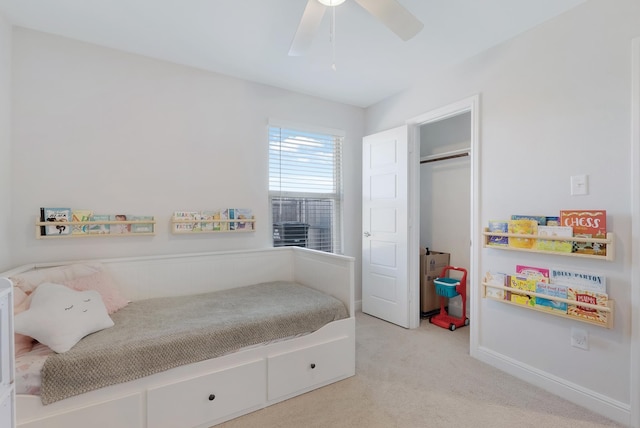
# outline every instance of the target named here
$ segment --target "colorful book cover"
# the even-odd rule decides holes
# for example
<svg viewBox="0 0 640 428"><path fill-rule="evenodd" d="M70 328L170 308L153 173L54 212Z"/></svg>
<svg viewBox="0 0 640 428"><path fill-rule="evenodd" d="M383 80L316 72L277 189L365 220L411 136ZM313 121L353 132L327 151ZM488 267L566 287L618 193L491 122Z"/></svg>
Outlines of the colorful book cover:
<svg viewBox="0 0 640 428"><path fill-rule="evenodd" d="M214 231L218 231L222 230L222 226L220 221L221 217L221 210L217 210L212 212L212 216L213 220L219 220L212 223L212 227Z"/></svg>
<svg viewBox="0 0 640 428"><path fill-rule="evenodd" d="M569 286L567 299L599 306L607 306L608 298L607 294L594 292L586 290L580 290ZM600 311L596 309L578 305L568 304L567 309L567 313L574 316L591 320L599 323L606 324L607 320L608 312Z"/></svg>
<svg viewBox="0 0 640 428"><path fill-rule="evenodd" d="M536 285L537 281L535 277L528 277L525 275L511 275L509 284L510 288L525 291L536 292ZM507 296L510 301L518 304L532 307L535 306L535 299L530 295L526 293L507 292Z"/></svg>
<svg viewBox="0 0 640 428"><path fill-rule="evenodd" d="M547 216L546 219L546 226L561 226L560 221L560 217L554 216Z"/></svg>
<svg viewBox="0 0 640 428"><path fill-rule="evenodd" d="M131 224L131 233L154 233L154 227L153 223L137 223L135 224ZM130 216L129 220L133 221L137 221L154 220L154 216Z"/></svg>
<svg viewBox="0 0 640 428"><path fill-rule="evenodd" d="M538 234L539 238L536 243L535 248L539 250L571 253L573 248L573 242L570 240L566 241L556 240L546 240L541 238L545 236L562 237L573 237L573 231L571 227L563 226L546 226L538 226Z"/></svg>
<svg viewBox="0 0 640 428"><path fill-rule="evenodd" d="M110 234L126 234L131 232L131 224L121 224L110 224ZM110 216L110 221L125 221L129 220L128 215L124 214L116 214Z"/></svg>
<svg viewBox="0 0 640 428"><path fill-rule="evenodd" d="M496 285L504 287L507 287L509 283L509 275L504 273L496 272L486 272L483 282L489 285ZM487 297L501 300L505 299L505 290L501 289L494 288L487 286L485 288L485 297Z"/></svg>
<svg viewBox="0 0 640 428"><path fill-rule="evenodd" d="M173 220L194 220L198 214L198 212L192 211L175 211L173 214ZM173 228L174 232L189 232L193 230L195 226L195 222L191 223L173 223Z"/></svg>
<svg viewBox="0 0 640 428"><path fill-rule="evenodd" d="M75 210L75 208L72 212L72 222L86 222L90 220L92 213L90 210ZM88 225L72 225L72 234L88 234Z"/></svg>
<svg viewBox="0 0 640 428"><path fill-rule="evenodd" d="M47 236L58 235L67 235L71 234L71 229L69 225L63 224L72 220L72 210L69 208L47 208L43 208L44 214L44 221L55 225L45 226L45 232Z"/></svg>
<svg viewBox="0 0 640 428"><path fill-rule="evenodd" d="M228 209L224 209L220 211L220 221L221 219L220 226L220 231L225 231L229 230L229 222L226 220L229 220L229 211Z"/></svg>
<svg viewBox="0 0 640 428"><path fill-rule="evenodd" d="M560 210L561 226L573 227L573 237L605 239L607 231L606 226L606 210ZM598 255L606 255L606 245L590 242L574 242L573 252L580 253Z"/></svg>
<svg viewBox="0 0 640 428"><path fill-rule="evenodd" d="M546 225L547 218L546 216L526 215L512 215L510 220L534 220L539 225Z"/></svg>
<svg viewBox="0 0 640 428"><path fill-rule="evenodd" d="M508 226L509 222L505 220L490 220L488 224L488 232L508 233L509 231ZM509 238L505 236L488 236L487 246L499 246L504 247L508 245Z"/></svg>
<svg viewBox="0 0 640 428"><path fill-rule="evenodd" d="M538 224L535 220L521 219L517 219L513 220L510 220L508 228L510 234L531 235L536 235L537 233ZM536 240L535 238L509 237L508 246L515 248L533 248Z"/></svg>
<svg viewBox="0 0 640 428"><path fill-rule="evenodd" d="M549 283L550 273L550 269L544 268L522 265L516 265L516 273L529 277L534 278L543 278L542 280Z"/></svg>
<svg viewBox="0 0 640 428"><path fill-rule="evenodd" d="M229 209L227 210L228 214L228 219L231 220L236 220L235 209ZM229 230L235 230L237 226L235 222L231 221L227 224L229 225Z"/></svg>
<svg viewBox="0 0 640 428"><path fill-rule="evenodd" d="M200 213L201 221L201 230L204 231L213 231L214 229L214 221L213 223L215 211L203 211Z"/></svg>
<svg viewBox="0 0 640 428"><path fill-rule="evenodd" d="M605 294L607 293L606 278L602 275L592 273L588 272L562 268L550 268L550 283L567 285L576 289L580 289Z"/></svg>
<svg viewBox="0 0 640 428"><path fill-rule="evenodd" d="M252 210L252 209L243 208L235 209L236 219L238 220L236 223L236 229L241 230L254 230L254 221L241 221L244 220L254 220L254 216Z"/></svg>
<svg viewBox="0 0 640 428"><path fill-rule="evenodd" d="M110 224L93 224L88 226L88 234L110 234ZM93 214L89 220L95 222L106 221L110 221L110 215L102 214Z"/></svg>
<svg viewBox="0 0 640 428"><path fill-rule="evenodd" d="M567 299L568 297L568 287L560 284L551 284L544 282L536 282L536 293ZM543 297L535 296L535 306L541 309L557 312L567 313L567 303L543 298Z"/></svg>

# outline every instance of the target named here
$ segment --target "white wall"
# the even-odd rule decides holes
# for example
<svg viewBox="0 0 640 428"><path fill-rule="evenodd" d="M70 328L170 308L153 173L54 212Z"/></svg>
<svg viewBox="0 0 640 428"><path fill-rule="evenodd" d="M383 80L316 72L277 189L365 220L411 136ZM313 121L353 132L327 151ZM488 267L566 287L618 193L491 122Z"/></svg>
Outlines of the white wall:
<svg viewBox="0 0 640 428"><path fill-rule="evenodd" d="M13 149L12 155L14 190L12 194L15 234L12 265L34 261L191 252L267 247L272 245L268 196L268 157L267 122L270 117L297 123L345 130L344 159L349 168L345 168L345 254L360 254L360 164L364 109L327 101L196 69L142 57L25 29L15 28L13 35L14 60ZM49 240L36 240L34 224L41 206L61 206L114 214L119 212L142 215L154 215L157 221L157 235L153 237L97 238ZM225 207L253 208L258 230L254 233L230 234L174 235L170 233L169 220L173 211L211 209Z"/></svg>
<svg viewBox="0 0 640 428"><path fill-rule="evenodd" d="M608 229L616 235L616 261L608 262L480 249L480 271L472 274L474 292L478 295L480 275L487 269L512 270L519 261L544 266L566 266L607 275L610 297L616 301L615 326L609 330L489 301L479 301L479 321L474 327L478 348L471 351L480 358L625 423L629 423L630 395L631 279L630 129L631 39L640 34L640 3L636 0L592 0L541 26L438 75L425 76L424 83L367 109L366 134L401 125L406 120L477 93L481 94L480 187L480 220L483 225L490 219L502 218L515 213L541 213L551 215L564 208L604 209L608 210ZM589 195L578 197L569 196L569 177L576 174L589 174ZM585 351L569 346L571 327L585 328L589 333L590 349Z"/></svg>
<svg viewBox="0 0 640 428"><path fill-rule="evenodd" d="M2 14L0 14L0 202L0 271L11 266L11 194L11 128L10 124L11 108L11 26Z"/></svg>

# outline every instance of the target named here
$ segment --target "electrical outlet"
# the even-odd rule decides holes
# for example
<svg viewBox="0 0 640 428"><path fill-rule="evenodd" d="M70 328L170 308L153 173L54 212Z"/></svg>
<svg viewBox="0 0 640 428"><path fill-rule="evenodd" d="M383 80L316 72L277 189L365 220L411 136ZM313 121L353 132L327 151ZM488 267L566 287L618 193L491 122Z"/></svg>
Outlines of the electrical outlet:
<svg viewBox="0 0 640 428"><path fill-rule="evenodd" d="M578 348L582 349L587 350L589 349L588 338L588 332L585 330L577 328L572 328L571 333L571 345Z"/></svg>

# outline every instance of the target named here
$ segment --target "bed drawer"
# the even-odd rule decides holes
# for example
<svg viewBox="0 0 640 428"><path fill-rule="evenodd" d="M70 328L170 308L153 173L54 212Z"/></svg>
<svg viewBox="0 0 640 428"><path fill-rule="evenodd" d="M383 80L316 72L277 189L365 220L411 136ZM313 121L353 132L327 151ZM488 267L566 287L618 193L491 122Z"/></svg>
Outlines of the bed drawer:
<svg viewBox="0 0 640 428"><path fill-rule="evenodd" d="M80 427L103 428L139 428L143 426L143 411L141 394L137 393L132 395L71 410L59 414L28 422L18 424L18 428L63 428ZM53 406L59 403L54 403Z"/></svg>
<svg viewBox="0 0 640 428"><path fill-rule="evenodd" d="M264 358L252 362L209 374L156 388L147 390L147 423L149 428L165 428L174 427L179 428L194 427L226 417L247 409L263 407L265 401L266 387L266 364Z"/></svg>
<svg viewBox="0 0 640 428"><path fill-rule="evenodd" d="M354 370L354 343L352 338L347 337L281 354L268 357L268 400L274 400L288 396L295 393L299 393L338 378L352 375Z"/></svg>

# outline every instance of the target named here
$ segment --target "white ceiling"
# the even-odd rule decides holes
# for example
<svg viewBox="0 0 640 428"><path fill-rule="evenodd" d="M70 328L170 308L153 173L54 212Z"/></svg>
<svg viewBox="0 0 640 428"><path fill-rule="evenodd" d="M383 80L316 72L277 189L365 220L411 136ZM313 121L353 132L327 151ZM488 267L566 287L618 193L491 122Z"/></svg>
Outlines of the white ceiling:
<svg viewBox="0 0 640 428"><path fill-rule="evenodd" d="M404 42L353 1L348 0L336 9L335 59L337 70L332 70L332 49L330 40L330 13L326 13L309 55L289 58L288 51L307 0L0 0L0 11L15 25L64 36L121 50L213 71L249 80L358 106L366 107L406 88L426 74L450 66L517 35L581 3L586 0L397 0L426 25L414 39Z"/></svg>

